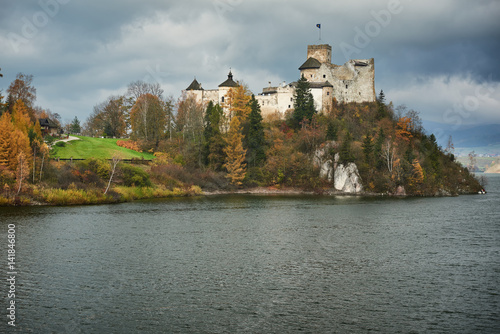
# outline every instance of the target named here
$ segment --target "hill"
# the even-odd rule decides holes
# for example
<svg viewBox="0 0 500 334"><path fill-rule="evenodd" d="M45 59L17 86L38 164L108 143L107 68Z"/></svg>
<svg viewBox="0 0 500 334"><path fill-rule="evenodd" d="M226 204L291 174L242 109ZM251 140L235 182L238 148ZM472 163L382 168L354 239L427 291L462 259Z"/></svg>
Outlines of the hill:
<svg viewBox="0 0 500 334"><path fill-rule="evenodd" d="M123 159L143 158L147 160L154 158L154 155L150 153L139 152L129 149L121 147L116 144L118 139L108 138L96 138L81 136L77 136L80 140L71 141L64 143L56 143L51 150L51 157L54 158L70 159L68 158L81 159L95 158L104 159L110 159L117 154Z"/></svg>
<svg viewBox="0 0 500 334"><path fill-rule="evenodd" d="M426 121L425 126L428 133L434 133L440 146L446 147L449 136L451 135L455 148L455 154L458 156L465 156L470 152L474 150L476 154L485 155L491 155L500 154L500 124L487 124L471 126L463 125L457 128L453 125Z"/></svg>

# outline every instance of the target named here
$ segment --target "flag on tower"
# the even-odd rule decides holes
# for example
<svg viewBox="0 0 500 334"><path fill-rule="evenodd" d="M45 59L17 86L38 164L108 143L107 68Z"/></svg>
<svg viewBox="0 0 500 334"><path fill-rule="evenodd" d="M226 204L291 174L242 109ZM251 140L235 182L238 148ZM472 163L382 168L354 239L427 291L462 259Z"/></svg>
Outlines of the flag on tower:
<svg viewBox="0 0 500 334"><path fill-rule="evenodd" d="M321 24L316 24L316 27L320 29L321 29Z"/></svg>

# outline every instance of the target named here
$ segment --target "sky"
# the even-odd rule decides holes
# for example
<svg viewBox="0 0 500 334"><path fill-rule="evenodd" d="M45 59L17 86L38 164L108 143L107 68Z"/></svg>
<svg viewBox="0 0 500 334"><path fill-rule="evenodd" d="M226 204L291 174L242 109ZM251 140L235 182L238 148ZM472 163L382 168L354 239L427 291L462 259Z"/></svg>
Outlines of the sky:
<svg viewBox="0 0 500 334"><path fill-rule="evenodd" d="M205 89L215 88L226 79L231 68L235 79L246 83L256 95L271 82L276 85L284 81L291 82L299 78L298 67L306 60L307 44L330 44L333 49L333 63L342 64L351 59L375 58L375 89L384 91L387 101L418 111L425 122L443 123L454 130L477 124L500 124L500 0L351 0L347 1L317 0L196 0L190 1L156 0L99 0L42 0L36 1L0 0L0 68L4 77L0 79L0 89L6 90L18 73L32 74L37 93L36 105L60 114L63 121L70 122L76 115L83 123L95 107L110 96L124 94L131 82L138 80L160 84L167 95L177 100L195 77Z"/></svg>

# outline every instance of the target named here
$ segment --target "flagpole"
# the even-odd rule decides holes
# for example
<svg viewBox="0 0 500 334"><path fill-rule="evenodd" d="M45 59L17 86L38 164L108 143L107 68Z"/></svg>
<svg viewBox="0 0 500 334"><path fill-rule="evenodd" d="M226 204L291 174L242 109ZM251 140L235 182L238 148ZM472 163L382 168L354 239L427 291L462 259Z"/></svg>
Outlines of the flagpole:
<svg viewBox="0 0 500 334"><path fill-rule="evenodd" d="M319 30L319 42L321 42L321 24L317 24L316 26Z"/></svg>

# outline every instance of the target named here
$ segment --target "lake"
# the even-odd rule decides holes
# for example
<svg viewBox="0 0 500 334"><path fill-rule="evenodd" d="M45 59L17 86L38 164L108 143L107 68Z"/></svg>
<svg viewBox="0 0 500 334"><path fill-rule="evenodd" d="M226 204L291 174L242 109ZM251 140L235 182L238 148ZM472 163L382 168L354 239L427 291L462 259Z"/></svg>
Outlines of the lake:
<svg viewBox="0 0 500 334"><path fill-rule="evenodd" d="M67 207L0 208L3 262L1 267L3 315L0 332L39 333L302 333L500 333L500 175L488 175L488 194L440 198L390 198L303 196L221 196L145 201L111 205ZM8 298L7 235L10 224L15 224L15 298ZM8 325L8 302L15 299L15 328Z"/></svg>

